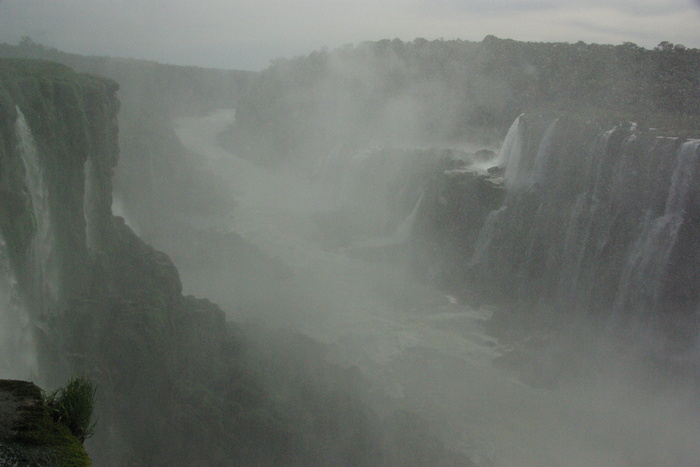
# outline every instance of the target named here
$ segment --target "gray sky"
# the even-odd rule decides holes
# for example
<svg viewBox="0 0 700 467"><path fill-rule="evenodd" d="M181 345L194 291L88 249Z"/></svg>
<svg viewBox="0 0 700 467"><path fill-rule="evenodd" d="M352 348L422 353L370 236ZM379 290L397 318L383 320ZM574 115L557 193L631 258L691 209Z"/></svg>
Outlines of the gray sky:
<svg viewBox="0 0 700 467"><path fill-rule="evenodd" d="M534 41L579 41L616 44L629 41L650 48L664 40L700 49L700 0L404 0L0 0L0 42L17 43L22 36L29 36L35 41L69 52L151 59L164 63L253 70L263 69L273 58L303 55L322 47L335 48L345 44L388 38L461 39L479 41L489 34L504 38Z"/></svg>

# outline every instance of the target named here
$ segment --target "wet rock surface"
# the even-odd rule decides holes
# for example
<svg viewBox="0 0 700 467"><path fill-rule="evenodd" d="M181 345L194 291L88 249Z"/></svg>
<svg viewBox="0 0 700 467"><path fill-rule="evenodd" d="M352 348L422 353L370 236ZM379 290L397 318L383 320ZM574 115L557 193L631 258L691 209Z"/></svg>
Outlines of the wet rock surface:
<svg viewBox="0 0 700 467"><path fill-rule="evenodd" d="M43 400L41 389L31 382L11 380L0 380L0 466L23 466L27 467L40 466L90 466L90 461L81 443L69 431L67 427L53 421Z"/></svg>

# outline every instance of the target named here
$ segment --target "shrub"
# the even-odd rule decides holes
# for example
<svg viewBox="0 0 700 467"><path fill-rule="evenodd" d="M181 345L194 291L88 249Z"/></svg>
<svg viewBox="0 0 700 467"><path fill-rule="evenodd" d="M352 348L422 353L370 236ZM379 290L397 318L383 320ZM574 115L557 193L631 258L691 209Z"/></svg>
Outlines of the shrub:
<svg viewBox="0 0 700 467"><path fill-rule="evenodd" d="M54 420L67 426L76 438L83 442L94 434L95 423L92 419L93 411L95 403L96 385L89 377L80 376L71 379L66 386L58 389L44 396L45 402Z"/></svg>

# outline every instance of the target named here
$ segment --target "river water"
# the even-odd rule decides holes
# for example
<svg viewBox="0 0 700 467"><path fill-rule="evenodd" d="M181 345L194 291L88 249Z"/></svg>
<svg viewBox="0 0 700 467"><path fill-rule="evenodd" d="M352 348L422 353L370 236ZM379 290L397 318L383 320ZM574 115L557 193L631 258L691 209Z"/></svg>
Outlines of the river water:
<svg viewBox="0 0 700 467"><path fill-rule="evenodd" d="M352 254L352 249L324 249L314 238L314 230L309 217L320 205L312 183L292 171L263 169L236 157L216 144L216 135L236 118L233 111L220 111L206 117L178 119L174 127L183 144L202 156L213 177L220 177L237 187L236 210L226 226L244 237L267 254L280 259L290 267L294 276L269 294L294 297L285 313L260 313L267 324L287 327L330 345L334 361L359 368L368 380L400 404L421 414L447 445L486 465L511 466L615 466L700 465L700 418L690 404L693 394L678 387L652 391L640 388L623 377L628 367L623 363L613 372L592 372L593 377L552 390L535 389L521 382L511 371L494 367L491 361L508 350L482 328L491 315L489 308L474 310L436 289L413 279L401 265L372 261ZM226 304L225 291L213 292L181 270L185 291Z"/></svg>

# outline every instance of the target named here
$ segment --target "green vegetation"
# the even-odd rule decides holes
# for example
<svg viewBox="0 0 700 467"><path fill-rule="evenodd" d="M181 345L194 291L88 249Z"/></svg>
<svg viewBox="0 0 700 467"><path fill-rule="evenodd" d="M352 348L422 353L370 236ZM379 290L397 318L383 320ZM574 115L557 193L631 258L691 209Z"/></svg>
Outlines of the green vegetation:
<svg viewBox="0 0 700 467"><path fill-rule="evenodd" d="M48 406L43 402L41 390L35 385L30 382L2 380L0 384L0 389L20 401L24 401L19 409L19 418L12 428L14 433L11 438L3 440L3 448L9 448L19 465L36 466L54 465L64 467L81 467L90 466L91 462L81 442L72 434L70 429L62 423L55 421Z"/></svg>
<svg viewBox="0 0 700 467"><path fill-rule="evenodd" d="M80 376L71 379L66 385L50 393L44 395L44 399L53 419L67 426L73 435L82 442L93 436L96 423L93 419L93 413L97 386L89 377Z"/></svg>
<svg viewBox="0 0 700 467"><path fill-rule="evenodd" d="M55 259L62 295L41 336L43 366L54 380L76 373L96 375L101 397L95 402L95 382L80 376L48 396L41 420L55 427L25 430L24 442L71 437L77 466L86 456L80 443L94 434L95 460L102 465L406 465L412 457L426 463L450 454L422 428L422 421L409 414L379 415L371 410L371 392L359 372L327 363L322 345L299 336L245 329L226 322L223 310L206 301L183 296L178 273L168 257L145 244L122 222L111 219L111 174L116 162L116 82L75 73L65 66L43 61L9 59L0 61L0 229L12 255L24 255L33 228L14 136L15 105L20 105L37 140L46 167L56 239ZM237 120L229 135L239 153L270 164L295 157L312 165L339 142L359 145L390 143L427 145L479 138L485 143L497 141L520 111L557 112L576 110L584 118L624 121L644 117L649 124L680 132L700 118L699 51L666 45L651 51L633 45L534 44L487 37L482 43L458 41L379 41L277 62L260 74L239 74L134 61L69 55L24 40L20 46L0 45L0 55L30 56L55 60L120 81L122 165L117 183L135 221L150 240L172 234L177 219L204 211L211 218L228 213L230 196L179 143L170 123L173 116L202 113L221 105L237 107ZM97 211L93 226L102 233L98 250L89 251L85 244L84 169L87 158L94 164ZM227 245L238 240L197 237L184 228L180 245L205 244L212 258L246 270L261 259L257 254L226 257ZM450 201L479 188L467 176L444 187ZM403 215L415 205L415 196L393 199ZM94 404L102 420L109 421L110 433L91 422ZM391 439L381 439L381 426L390 427ZM19 277L21 287L29 290L28 278Z"/></svg>
<svg viewBox="0 0 700 467"><path fill-rule="evenodd" d="M237 120L225 140L238 153L263 162L278 163L290 158L311 163L341 142L365 147L379 144L408 146L457 145L466 142L494 143L500 141L513 120L524 111L584 113L605 119L623 118L682 133L700 117L700 50L664 43L651 51L630 43L619 45L521 42L489 36L480 42L417 39L410 43L396 39L368 42L331 51L316 51L305 57L276 61L254 79L237 107Z"/></svg>

